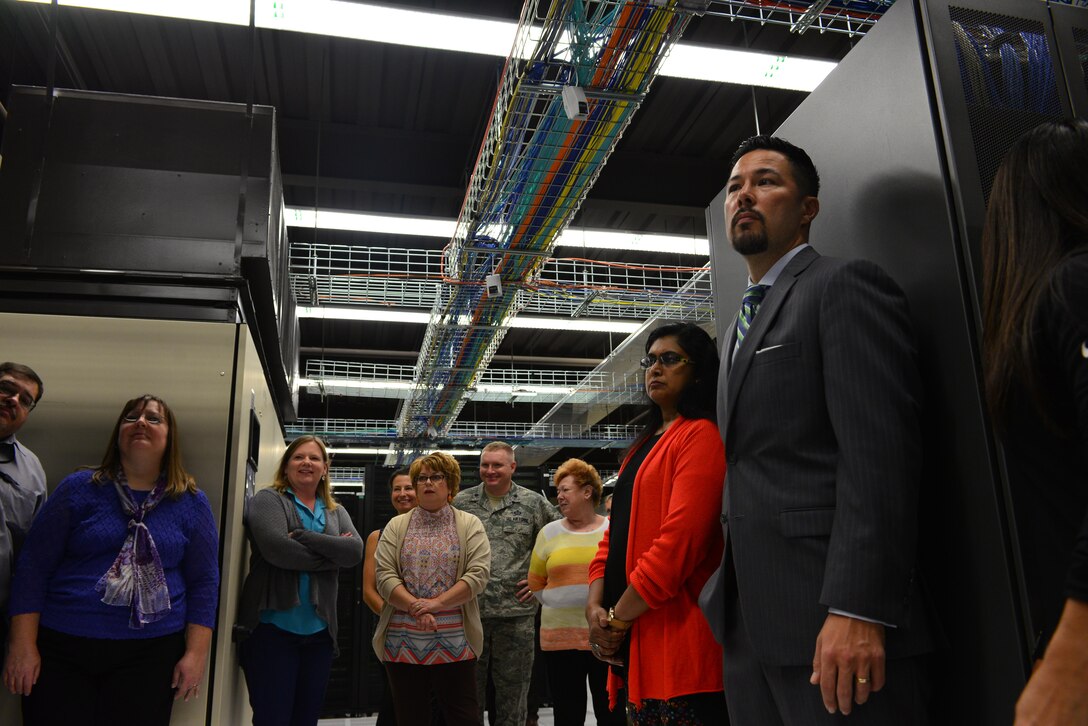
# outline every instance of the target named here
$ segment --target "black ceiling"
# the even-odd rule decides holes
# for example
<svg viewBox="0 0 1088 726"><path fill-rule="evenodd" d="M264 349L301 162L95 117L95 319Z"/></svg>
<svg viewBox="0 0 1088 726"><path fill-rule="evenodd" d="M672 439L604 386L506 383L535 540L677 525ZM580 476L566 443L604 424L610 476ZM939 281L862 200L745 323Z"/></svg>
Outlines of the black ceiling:
<svg viewBox="0 0 1088 726"><path fill-rule="evenodd" d="M59 10L55 78L57 87L269 105L277 108L285 202L289 205L449 218L457 218L504 66L501 58L259 29L251 36L249 28L66 7ZM805 93L659 77L611 156L573 224L593 228L705 235L704 208L722 187L733 148L759 128L773 131L805 97ZM328 357L412 365L423 340L423 325L301 320L303 359L329 351ZM732 20L708 14L692 21L681 41L839 61L855 41L841 33L792 33L784 26ZM6 101L11 85L47 85L51 38L49 6L3 0L0 4L0 98ZM527 358L544 358L543 367L558 368L556 358L601 359L623 339L617 334L548 332L514 329L505 336L493 366L531 365ZM396 416L397 401L302 394L299 416L388 419ZM371 234L291 229L291 240L439 250L447 241ZM406 0L384 4L516 21L521 10L513 0ZM468 404L461 415L466 420L534 421L548 409L538 404ZM553 458L581 455L607 463L616 453L565 450ZM672 265L703 264L677 255L658 255L653 262ZM628 261L629 252L591 252L596 259ZM614 423L634 419L638 410L621 411L610 418Z"/></svg>

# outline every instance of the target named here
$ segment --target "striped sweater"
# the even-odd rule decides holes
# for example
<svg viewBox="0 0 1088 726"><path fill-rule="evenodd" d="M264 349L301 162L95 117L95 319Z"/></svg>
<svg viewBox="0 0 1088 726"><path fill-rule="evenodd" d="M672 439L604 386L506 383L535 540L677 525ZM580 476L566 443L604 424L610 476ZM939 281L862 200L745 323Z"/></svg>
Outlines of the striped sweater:
<svg viewBox="0 0 1088 726"><path fill-rule="evenodd" d="M531 557L528 581L530 588L542 605L540 635L541 649L546 651L563 650L589 650L587 624L585 618L585 607L588 596L588 568L608 527L608 520L595 530L578 533L566 529L563 519L548 523L538 534Z"/></svg>

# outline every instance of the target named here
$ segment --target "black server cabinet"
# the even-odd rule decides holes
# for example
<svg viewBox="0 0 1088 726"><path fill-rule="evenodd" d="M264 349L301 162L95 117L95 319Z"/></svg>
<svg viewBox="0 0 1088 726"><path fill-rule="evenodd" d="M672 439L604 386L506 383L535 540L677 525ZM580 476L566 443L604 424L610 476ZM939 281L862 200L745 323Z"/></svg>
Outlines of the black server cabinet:
<svg viewBox="0 0 1088 726"><path fill-rule="evenodd" d="M1052 5L1050 9L1058 53L1065 76L1065 88L1071 100L1073 116L1088 117L1088 8L1059 5Z"/></svg>
<svg viewBox="0 0 1088 726"><path fill-rule="evenodd" d="M1066 117L1073 111L1065 87L1050 15L1045 3L1026 3L1021 0L930 0L921 3L922 41L932 64L935 118L949 162L949 179L959 214L960 234L973 274L969 280L972 285L978 280L982 265L977 252L989 192L995 174L1009 146L1026 131L1044 121Z"/></svg>
<svg viewBox="0 0 1088 726"><path fill-rule="evenodd" d="M323 718L341 717L345 715L374 714L379 711L387 684L383 667L373 653L371 641L378 619L367 607L362 596L362 565L356 568L341 570L338 602L340 655L335 661L322 711ZM358 532L365 542L371 532L382 528L396 513L390 499L389 480L395 469L367 465L364 472L365 494L337 495L338 501L347 507Z"/></svg>
<svg viewBox="0 0 1088 726"><path fill-rule="evenodd" d="M275 110L270 107L62 89L14 87L8 99L0 172L0 311L237 322L243 317L253 330L282 419L295 420L297 406L298 330L283 204Z"/></svg>
<svg viewBox="0 0 1088 726"><path fill-rule="evenodd" d="M813 225L811 243L823 254L874 260L906 290L916 330L925 389L924 425L926 434L921 532L922 579L944 642L933 661L935 680L934 724L1010 724L1016 699L1027 675L1032 646L1007 487L982 399L979 351L979 243L988 193L996 170L1013 139L1039 123L1085 109L1088 11L1013 0L900 0L775 133L809 150L822 176L821 211ZM743 266L724 235L723 191L708 209L719 336L727 335L744 286Z"/></svg>
<svg viewBox="0 0 1088 726"><path fill-rule="evenodd" d="M332 665L321 714L329 718L349 716L357 713L360 689L365 687L357 671L356 662L359 652L359 642L366 641L370 623L364 616L365 606L360 608L362 588L363 564L354 567L339 569L337 605L338 625L337 645L340 650ZM365 497L357 493L339 492L335 496L337 502L345 508L361 537L366 538L365 525L367 507Z"/></svg>

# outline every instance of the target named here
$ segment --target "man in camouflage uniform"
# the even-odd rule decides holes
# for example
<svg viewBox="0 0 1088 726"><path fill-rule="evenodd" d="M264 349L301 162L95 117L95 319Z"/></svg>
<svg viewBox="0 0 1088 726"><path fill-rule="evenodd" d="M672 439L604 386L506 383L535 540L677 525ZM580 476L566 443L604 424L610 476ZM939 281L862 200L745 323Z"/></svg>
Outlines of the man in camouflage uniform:
<svg viewBox="0 0 1088 726"><path fill-rule="evenodd" d="M537 603L529 590L527 580L530 556L537 534L549 522L560 517L558 512L542 495L513 483L512 479L516 464L513 448L504 442L491 442L483 448L480 465L481 485L463 490L454 498L453 505L460 510L474 514L482 521L491 545L491 576L485 591L478 597L484 634L484 645L477 664L477 694L483 720L489 670L495 689L494 726L525 726L527 707L526 700L532 673L535 634L534 621Z"/></svg>

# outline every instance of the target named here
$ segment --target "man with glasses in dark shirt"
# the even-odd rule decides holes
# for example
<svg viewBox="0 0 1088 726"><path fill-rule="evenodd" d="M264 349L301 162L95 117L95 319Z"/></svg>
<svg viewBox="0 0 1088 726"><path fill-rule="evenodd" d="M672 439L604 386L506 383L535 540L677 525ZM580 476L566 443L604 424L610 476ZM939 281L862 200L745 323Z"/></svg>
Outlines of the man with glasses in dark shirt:
<svg viewBox="0 0 1088 726"><path fill-rule="evenodd" d="M17 440L16 435L44 393L42 379L29 367L18 363L0 362L0 656L6 646L8 625L7 610L11 580L18 551L34 518L46 499L46 476L36 455ZM0 723L18 722L18 700L7 694L7 689L0 689Z"/></svg>

